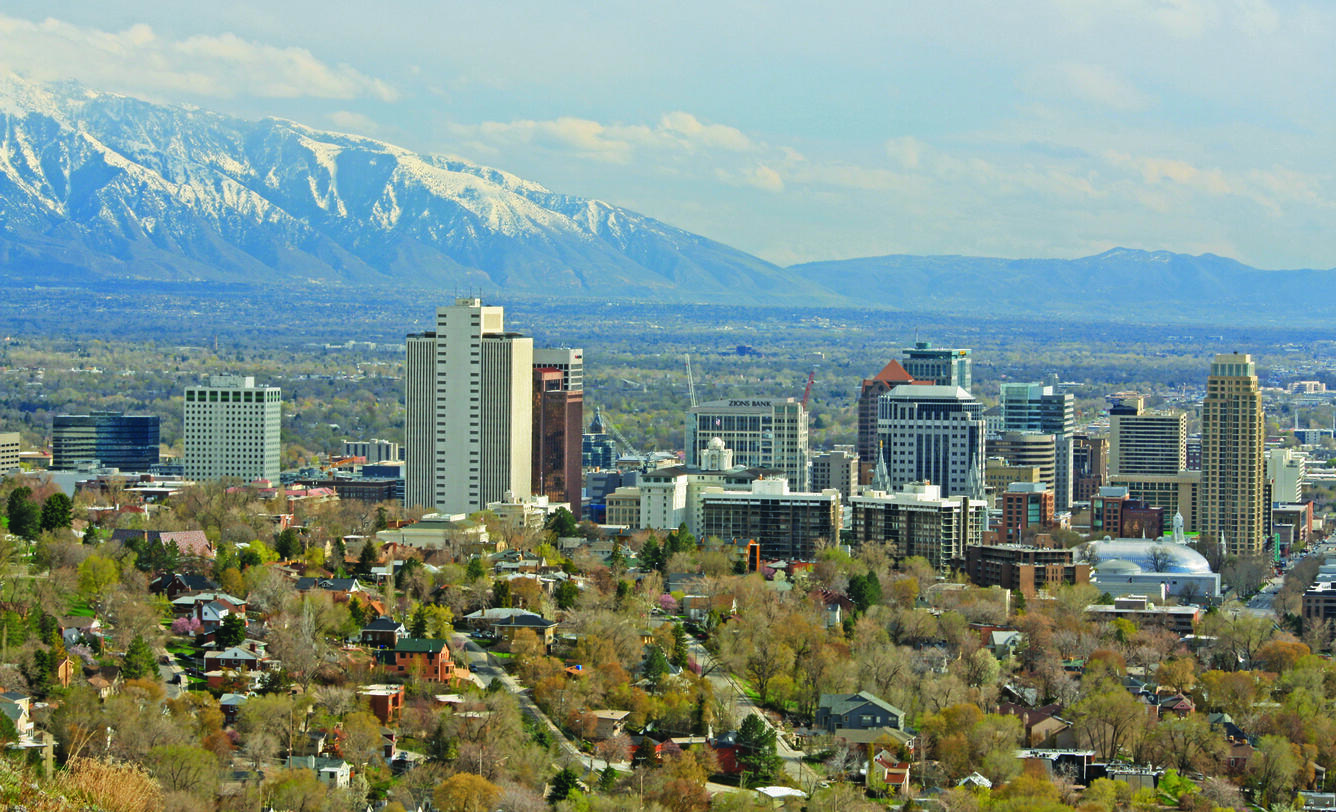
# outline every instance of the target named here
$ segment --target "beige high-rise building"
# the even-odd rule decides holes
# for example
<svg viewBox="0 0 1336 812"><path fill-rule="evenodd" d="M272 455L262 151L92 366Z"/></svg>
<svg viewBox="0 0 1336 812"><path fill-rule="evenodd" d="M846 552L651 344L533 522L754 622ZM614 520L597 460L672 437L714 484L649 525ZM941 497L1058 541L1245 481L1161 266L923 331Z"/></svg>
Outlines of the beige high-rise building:
<svg viewBox="0 0 1336 812"><path fill-rule="evenodd" d="M504 330L503 307L484 307L478 298L459 298L453 305L437 308L436 331L408 336L406 366L406 503L449 513L466 513L485 509L488 503L531 495L533 339Z"/></svg>
<svg viewBox="0 0 1336 812"><path fill-rule="evenodd" d="M208 384L186 387L184 395L183 436L185 477L199 481L235 477L247 482L262 480L277 483L281 475L281 390L277 387L257 385L254 378L232 375L213 375Z"/></svg>
<svg viewBox="0 0 1336 812"><path fill-rule="evenodd" d="M1264 549L1265 513L1264 417L1258 379L1250 354L1218 354L1211 365L1202 412L1202 477L1199 521L1203 532L1223 539L1228 555L1260 555Z"/></svg>
<svg viewBox="0 0 1336 812"><path fill-rule="evenodd" d="M1109 475L1174 474L1186 469L1186 447L1187 425L1185 413L1174 411L1148 411L1143 408L1143 400L1140 396L1125 397L1110 409L1110 438L1108 456Z"/></svg>

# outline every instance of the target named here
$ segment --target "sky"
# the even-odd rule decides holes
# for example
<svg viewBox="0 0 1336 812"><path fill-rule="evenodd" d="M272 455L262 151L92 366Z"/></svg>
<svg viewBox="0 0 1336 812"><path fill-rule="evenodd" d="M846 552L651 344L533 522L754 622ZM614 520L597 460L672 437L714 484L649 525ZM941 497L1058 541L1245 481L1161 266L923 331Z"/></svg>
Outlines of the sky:
<svg viewBox="0 0 1336 812"><path fill-rule="evenodd" d="M1336 3L1251 0L895 0L831 3L678 0L674 3L477 1L337 3L296 0L188 4L173 0L0 0L0 67L37 79L77 79L90 87L251 117L276 116L494 165L563 193L598 198L716 239L780 264L898 253L1077 258L1116 246L1226 255L1263 268L1336 267Z"/></svg>

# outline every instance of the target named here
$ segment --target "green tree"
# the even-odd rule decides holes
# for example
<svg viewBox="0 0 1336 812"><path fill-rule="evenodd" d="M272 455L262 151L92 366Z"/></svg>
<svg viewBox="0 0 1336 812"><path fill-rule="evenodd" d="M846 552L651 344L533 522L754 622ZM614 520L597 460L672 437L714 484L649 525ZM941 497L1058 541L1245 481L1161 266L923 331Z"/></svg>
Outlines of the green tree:
<svg viewBox="0 0 1336 812"><path fill-rule="evenodd" d="M849 597L854 603L859 612L864 612L873 605L879 603L882 598L882 590L880 582L875 573L869 572L861 576L857 575L850 577L848 589Z"/></svg>
<svg viewBox="0 0 1336 812"><path fill-rule="evenodd" d="M493 595L493 606L499 608L510 608L512 605L512 593L510 581L500 580L494 583L492 591Z"/></svg>
<svg viewBox="0 0 1336 812"><path fill-rule="evenodd" d="M744 771L749 783L769 783L777 774L781 765L781 760L778 754L776 734L760 717L752 712L743 722L739 729L737 740L737 761Z"/></svg>
<svg viewBox="0 0 1336 812"><path fill-rule="evenodd" d="M167 792L186 792L212 801L219 779L219 766L217 756L208 750L185 744L156 746L147 753L145 765Z"/></svg>
<svg viewBox="0 0 1336 812"><path fill-rule="evenodd" d="M579 588L573 581L567 580L561 582L554 591L554 597L559 608L565 610L573 609L576 605L580 594Z"/></svg>
<svg viewBox="0 0 1336 812"><path fill-rule="evenodd" d="M300 540L295 529L291 528L285 528L278 536L276 540L274 549L282 560L289 560L300 554L301 550Z"/></svg>
<svg viewBox="0 0 1336 812"><path fill-rule="evenodd" d="M48 498L42 507L39 520L40 528L43 532L50 532L62 528L69 528L72 524L72 512L73 504L71 499L61 491L57 491Z"/></svg>
<svg viewBox="0 0 1336 812"><path fill-rule="evenodd" d="M546 529L553 532L557 538L566 538L578 535L578 524L572 512L566 508L562 507L553 512L548 518L546 524Z"/></svg>
<svg viewBox="0 0 1336 812"><path fill-rule="evenodd" d="M663 677L670 672L670 664L662 649L657 645L649 645L645 658L644 673L646 678L653 687L657 689Z"/></svg>
<svg viewBox="0 0 1336 812"><path fill-rule="evenodd" d="M409 632L411 637L419 639L426 638L428 625L425 607L420 603L414 610L410 623Z"/></svg>
<svg viewBox="0 0 1336 812"><path fill-rule="evenodd" d="M358 561L357 570L360 575L371 576L372 570L378 562L378 556L376 546L373 540L368 539L364 542L359 554Z"/></svg>
<svg viewBox="0 0 1336 812"><path fill-rule="evenodd" d="M670 661L673 666L684 669L689 665L689 641L683 625L679 623L674 623L672 628L673 638L673 649Z"/></svg>
<svg viewBox="0 0 1336 812"><path fill-rule="evenodd" d="M486 576L486 567L481 557L476 556L468 560L465 571L468 582L474 582Z"/></svg>
<svg viewBox="0 0 1336 812"><path fill-rule="evenodd" d="M117 582L120 576L119 570L115 561L97 554L93 554L87 558L78 566L77 573L79 591L85 595L95 599L99 597L111 585Z"/></svg>
<svg viewBox="0 0 1336 812"><path fill-rule="evenodd" d="M136 636L127 649L122 664L122 675L125 680L138 679L148 677L156 673L156 661L151 649L142 636Z"/></svg>
<svg viewBox="0 0 1336 812"><path fill-rule="evenodd" d="M216 634L216 641L220 647L225 648L238 645L246 639L247 626L244 618L237 614L229 614L223 621Z"/></svg>
<svg viewBox="0 0 1336 812"><path fill-rule="evenodd" d="M549 802L555 804L566 799L577 786L579 775L568 766L559 771L553 778L548 798Z"/></svg>
<svg viewBox="0 0 1336 812"><path fill-rule="evenodd" d="M35 539L40 531L40 511L36 503L30 498L32 493L30 488L24 486L15 489L8 497L7 510L8 525L10 533L29 540Z"/></svg>

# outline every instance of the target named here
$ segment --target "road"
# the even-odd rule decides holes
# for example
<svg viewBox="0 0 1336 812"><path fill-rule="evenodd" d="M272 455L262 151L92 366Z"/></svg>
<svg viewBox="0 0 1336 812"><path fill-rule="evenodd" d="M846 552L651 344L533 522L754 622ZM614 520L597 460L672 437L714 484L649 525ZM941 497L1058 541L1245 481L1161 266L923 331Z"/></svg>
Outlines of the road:
<svg viewBox="0 0 1336 812"><path fill-rule="evenodd" d="M1273 615L1273 605L1276 595L1284 581L1284 576L1274 576L1267 581L1258 593L1248 600L1245 606L1246 610L1255 615L1270 617ZM1336 542L1324 541L1313 548L1311 555L1320 557L1332 554L1336 549ZM1300 561L1301 557L1290 559L1286 572Z"/></svg>
<svg viewBox="0 0 1336 812"><path fill-rule="evenodd" d="M756 705L722 665L694 638L688 637L690 653L706 678L711 682L717 697L731 697L736 719L740 721L753 712L776 734L777 750L784 763L785 770L809 793L819 780L819 776L803 760L806 754L802 751L792 748L786 740L784 733L773 724L768 716Z"/></svg>

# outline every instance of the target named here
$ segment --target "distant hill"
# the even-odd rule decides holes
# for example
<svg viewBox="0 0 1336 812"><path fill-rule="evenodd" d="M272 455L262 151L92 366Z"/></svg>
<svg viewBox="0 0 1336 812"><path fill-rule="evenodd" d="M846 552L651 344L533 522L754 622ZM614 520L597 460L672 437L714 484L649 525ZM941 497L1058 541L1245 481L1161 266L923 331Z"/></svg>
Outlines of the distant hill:
<svg viewBox="0 0 1336 812"><path fill-rule="evenodd" d="M201 285L334 287L381 286L393 290L474 291L546 299L888 308L898 310L1137 321L1308 322L1336 316L1336 271L1261 271L1226 258L1118 249L1073 261L901 255L803 264L784 269L744 252L602 201L560 194L505 172L449 156L418 154L375 139L318 130L276 118L252 121L191 108L165 106L69 84L39 85L9 74L0 83L0 287L81 285L103 290L122 284L178 289Z"/></svg>
<svg viewBox="0 0 1336 812"><path fill-rule="evenodd" d="M883 307L940 312L990 312L1002 315L1039 315L1137 321L1277 322L1326 318L1336 315L1336 270L1269 271L1256 269L1231 259L1208 254L1196 256L1167 252L1115 248L1100 254L1077 259L1005 259L961 256L923 256L899 255L801 264L788 268L805 279L843 297L857 297Z"/></svg>
<svg viewBox="0 0 1336 812"><path fill-rule="evenodd" d="M284 120L251 121L193 109L163 106L67 84L35 85L12 75L0 80L0 275L18 283L189 282L302 285L391 285L415 288L498 290L520 295L707 302L735 296L753 302L829 301L828 295L775 265L719 243L600 201L558 194L513 175L451 157L418 154L374 139L317 130Z"/></svg>

